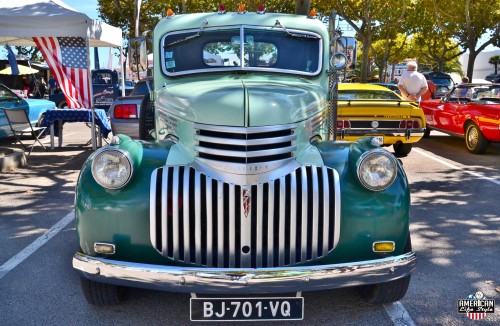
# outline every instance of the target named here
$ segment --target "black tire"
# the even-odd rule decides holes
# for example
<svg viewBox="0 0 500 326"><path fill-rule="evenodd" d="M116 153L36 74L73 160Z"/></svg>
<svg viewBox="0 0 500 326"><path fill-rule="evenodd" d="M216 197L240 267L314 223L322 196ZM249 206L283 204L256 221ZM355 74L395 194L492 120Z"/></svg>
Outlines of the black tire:
<svg viewBox="0 0 500 326"><path fill-rule="evenodd" d="M152 134L155 128L154 104L154 102L150 100L150 95L146 94L141 104L139 118L139 138L142 140L153 140L155 139Z"/></svg>
<svg viewBox="0 0 500 326"><path fill-rule="evenodd" d="M429 138L430 136L431 129L428 127L427 126L424 132L423 137L424 138Z"/></svg>
<svg viewBox="0 0 500 326"><path fill-rule="evenodd" d="M127 299L127 288L117 286L108 284L100 283L93 281L87 279L83 277L80 277L80 281L82 290L88 303L99 306L107 306L119 304L123 302Z"/></svg>
<svg viewBox="0 0 500 326"><path fill-rule="evenodd" d="M472 122L467 125L465 135L465 140L467 149L470 153L477 154L481 154L485 152L489 144L489 142L482 134L479 128L475 123Z"/></svg>
<svg viewBox="0 0 500 326"><path fill-rule="evenodd" d="M402 278L387 282L383 283L369 285L360 287L358 290L360 297L365 301L372 304L383 304L390 303L398 301L404 297L408 289L411 277L411 274ZM405 247L404 252L406 253L412 251L411 239L408 233L408 238Z"/></svg>
<svg viewBox="0 0 500 326"><path fill-rule="evenodd" d="M412 143L405 143L399 142L393 145L395 156L401 157L406 156L411 152L412 148Z"/></svg>

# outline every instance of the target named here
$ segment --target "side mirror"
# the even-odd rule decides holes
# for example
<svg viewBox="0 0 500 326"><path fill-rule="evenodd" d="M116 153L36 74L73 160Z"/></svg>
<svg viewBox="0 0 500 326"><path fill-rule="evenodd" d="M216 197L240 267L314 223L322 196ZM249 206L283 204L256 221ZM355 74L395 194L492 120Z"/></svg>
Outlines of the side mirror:
<svg viewBox="0 0 500 326"><path fill-rule="evenodd" d="M346 58L346 62L345 66L350 69L354 69L357 62L357 40L353 37L336 36L332 39L330 49L331 49L332 57L338 54L338 53L343 54ZM340 68L341 69L344 67Z"/></svg>
<svg viewBox="0 0 500 326"><path fill-rule="evenodd" d="M129 68L134 72L139 72L146 71L148 66L147 51L147 43L145 37L139 37L135 38L131 38L128 40L129 44L128 51L129 64Z"/></svg>

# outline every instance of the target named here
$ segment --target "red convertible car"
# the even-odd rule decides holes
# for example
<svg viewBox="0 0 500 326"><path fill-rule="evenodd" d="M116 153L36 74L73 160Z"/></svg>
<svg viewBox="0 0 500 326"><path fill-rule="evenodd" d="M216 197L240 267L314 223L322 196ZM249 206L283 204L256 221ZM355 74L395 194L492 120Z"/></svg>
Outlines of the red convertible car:
<svg viewBox="0 0 500 326"><path fill-rule="evenodd" d="M428 137L431 130L436 130L460 137L464 137L468 151L475 154L479 154L485 152L490 142L500 142L500 84L486 84L469 83L457 85L441 99L422 101L421 106L426 117L427 128L424 137Z"/></svg>

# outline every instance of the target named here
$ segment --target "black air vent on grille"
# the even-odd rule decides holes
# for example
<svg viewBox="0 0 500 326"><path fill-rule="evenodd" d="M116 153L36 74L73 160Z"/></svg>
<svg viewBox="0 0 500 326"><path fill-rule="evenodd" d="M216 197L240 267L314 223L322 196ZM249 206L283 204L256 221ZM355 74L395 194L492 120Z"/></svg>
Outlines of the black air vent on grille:
<svg viewBox="0 0 500 326"><path fill-rule="evenodd" d="M221 127L217 129L213 126L196 125L198 133L194 136L194 140L198 142L194 149L198 152L198 156L206 161L211 161L244 164L249 164L270 162L284 160L293 157L293 153L296 149L294 142L297 138L294 134L295 125L288 125L276 127L255 127L251 128L231 127Z"/></svg>

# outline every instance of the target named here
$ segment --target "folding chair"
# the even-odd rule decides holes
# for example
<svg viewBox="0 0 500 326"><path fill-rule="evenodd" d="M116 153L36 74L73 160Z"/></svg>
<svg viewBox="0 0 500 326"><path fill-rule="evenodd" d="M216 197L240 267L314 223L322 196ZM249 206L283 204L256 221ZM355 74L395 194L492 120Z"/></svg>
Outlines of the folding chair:
<svg viewBox="0 0 500 326"><path fill-rule="evenodd" d="M13 109L3 108L4 113L7 120L13 133L16 138L16 143L18 142L28 151L29 149L29 156L37 142L46 150L45 146L40 142L39 138L45 131L46 127L33 127L30 121L26 111L23 109ZM30 149L21 141L21 137L26 134L31 134L35 139Z"/></svg>

